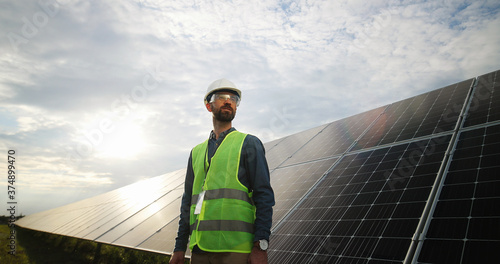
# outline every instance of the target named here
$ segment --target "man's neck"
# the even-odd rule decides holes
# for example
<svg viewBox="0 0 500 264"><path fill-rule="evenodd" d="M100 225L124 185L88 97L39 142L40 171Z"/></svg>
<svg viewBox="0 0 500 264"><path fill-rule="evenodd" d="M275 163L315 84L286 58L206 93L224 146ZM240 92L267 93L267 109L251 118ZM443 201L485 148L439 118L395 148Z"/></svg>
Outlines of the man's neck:
<svg viewBox="0 0 500 264"><path fill-rule="evenodd" d="M214 127L213 131L216 136L216 139L218 139L221 133L231 128L232 127L232 123L230 122L221 122L214 119L213 122Z"/></svg>

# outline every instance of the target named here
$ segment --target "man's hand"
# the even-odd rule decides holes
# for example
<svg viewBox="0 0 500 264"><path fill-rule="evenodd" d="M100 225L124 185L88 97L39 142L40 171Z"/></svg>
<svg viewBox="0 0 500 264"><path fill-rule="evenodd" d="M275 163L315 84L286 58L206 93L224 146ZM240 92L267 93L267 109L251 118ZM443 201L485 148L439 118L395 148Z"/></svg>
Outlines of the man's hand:
<svg viewBox="0 0 500 264"><path fill-rule="evenodd" d="M185 252L183 251L176 251L178 252L174 252L170 260L169 264L184 264L185 258Z"/></svg>
<svg viewBox="0 0 500 264"><path fill-rule="evenodd" d="M257 246L254 246L250 255L248 259L248 264L267 264L268 262L268 260L267 251L260 250Z"/></svg>

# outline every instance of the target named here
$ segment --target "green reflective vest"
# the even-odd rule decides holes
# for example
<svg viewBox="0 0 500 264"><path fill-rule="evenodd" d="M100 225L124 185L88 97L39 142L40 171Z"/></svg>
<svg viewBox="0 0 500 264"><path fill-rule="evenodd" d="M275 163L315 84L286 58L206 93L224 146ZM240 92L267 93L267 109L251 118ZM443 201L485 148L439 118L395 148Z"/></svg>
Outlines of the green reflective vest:
<svg viewBox="0 0 500 264"><path fill-rule="evenodd" d="M250 253L253 246L254 232L255 210L252 199L252 194L238 179L238 174L242 145L247 134L234 131L227 135L216 151L209 165L207 156L208 140L196 146L192 152L192 162L194 178L190 211L190 228L191 232L190 243L190 250L196 245L202 250L212 252L229 252ZM198 199L201 192L205 191L200 213L194 214Z"/></svg>

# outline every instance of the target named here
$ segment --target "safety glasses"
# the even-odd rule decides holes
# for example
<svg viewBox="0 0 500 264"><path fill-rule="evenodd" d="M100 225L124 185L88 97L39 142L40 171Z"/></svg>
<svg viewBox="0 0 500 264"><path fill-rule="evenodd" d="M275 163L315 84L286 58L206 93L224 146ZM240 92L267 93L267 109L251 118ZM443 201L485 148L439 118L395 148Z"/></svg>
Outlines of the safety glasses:
<svg viewBox="0 0 500 264"><path fill-rule="evenodd" d="M231 103L233 103L237 105L235 106L239 106L240 99L239 97L235 95L221 94L215 93L211 98L210 103L212 103L216 101L222 102L226 102L229 99Z"/></svg>

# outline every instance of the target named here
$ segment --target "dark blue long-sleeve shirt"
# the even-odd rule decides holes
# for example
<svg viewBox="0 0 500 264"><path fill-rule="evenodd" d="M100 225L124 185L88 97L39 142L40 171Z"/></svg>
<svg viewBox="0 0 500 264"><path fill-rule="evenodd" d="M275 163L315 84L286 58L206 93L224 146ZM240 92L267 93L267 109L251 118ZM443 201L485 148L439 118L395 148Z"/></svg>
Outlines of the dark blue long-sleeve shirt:
<svg viewBox="0 0 500 264"><path fill-rule="evenodd" d="M269 241L270 231L272 223L272 207L275 203L273 190L270 184L269 170L265 156L265 151L262 142L256 137L248 134L243 143L238 174L238 180L250 190L248 191L253 191L253 200L256 207L255 232L255 236L254 241L265 239ZM186 175L184 193L182 199L179 227L175 245L174 251L186 251L190 232L189 220L194 174L192 166L192 152L188 161L188 165ZM208 143L208 160L210 161L217 149L224 139L226 135L235 130L235 127L221 133L218 140L212 131Z"/></svg>

